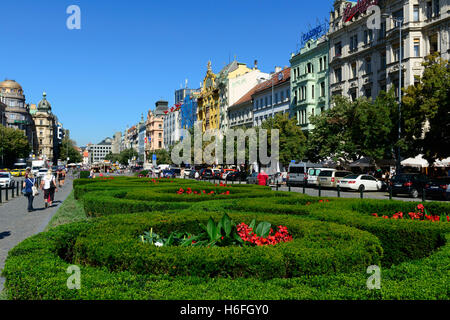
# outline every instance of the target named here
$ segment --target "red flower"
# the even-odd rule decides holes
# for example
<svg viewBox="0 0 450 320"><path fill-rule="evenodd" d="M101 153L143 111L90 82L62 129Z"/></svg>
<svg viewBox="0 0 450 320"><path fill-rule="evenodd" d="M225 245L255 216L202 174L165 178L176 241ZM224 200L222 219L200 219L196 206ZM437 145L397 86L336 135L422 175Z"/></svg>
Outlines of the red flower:
<svg viewBox="0 0 450 320"><path fill-rule="evenodd" d="M447 222L450 222L450 217L449 216L445 217L447 218Z"/></svg>
<svg viewBox="0 0 450 320"><path fill-rule="evenodd" d="M378 214L377 213L373 213L372 216L377 217L378 217Z"/></svg>
<svg viewBox="0 0 450 320"><path fill-rule="evenodd" d="M424 210L424 208L423 204L419 204L417 207L417 209L418 209L422 211Z"/></svg>

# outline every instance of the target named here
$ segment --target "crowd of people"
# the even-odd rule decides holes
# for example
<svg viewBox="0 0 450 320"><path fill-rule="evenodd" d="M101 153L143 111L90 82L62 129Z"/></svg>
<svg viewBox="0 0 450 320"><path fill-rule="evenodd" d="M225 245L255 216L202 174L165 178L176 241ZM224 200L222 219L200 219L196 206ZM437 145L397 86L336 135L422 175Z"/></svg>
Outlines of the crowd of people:
<svg viewBox="0 0 450 320"><path fill-rule="evenodd" d="M35 197L39 196L39 187L42 191L44 200L44 204L45 208L52 207L54 200L55 194L58 190L58 186L60 188L64 185L66 177L66 170L64 169L57 170L54 175L52 169L48 169L47 173L38 181L38 180L33 173L30 168L26 168L25 178L23 182L23 188L22 192L28 201L28 206L27 208L28 212L32 212L36 210L33 206L33 202Z"/></svg>

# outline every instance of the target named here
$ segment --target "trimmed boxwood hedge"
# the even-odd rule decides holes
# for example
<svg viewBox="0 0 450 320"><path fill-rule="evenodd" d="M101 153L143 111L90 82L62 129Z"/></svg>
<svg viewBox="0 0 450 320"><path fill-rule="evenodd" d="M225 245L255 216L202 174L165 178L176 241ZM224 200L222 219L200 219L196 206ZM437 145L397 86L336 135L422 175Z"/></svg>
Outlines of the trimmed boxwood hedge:
<svg viewBox="0 0 450 320"><path fill-rule="evenodd" d="M363 231L332 223L324 223L292 216L257 215L258 221L268 221L275 225L286 225L294 237L293 241L275 246L255 247L239 247L233 246L220 248L176 247L164 247L160 248L138 242L138 236L152 227L155 233L168 235L172 231L183 230L194 233L201 232L199 222L205 225L210 215L217 221L221 219L221 214L206 215L194 212L188 213L182 215L169 215L161 213L141 214L129 216L119 215L111 216L106 219L96 220L91 229L78 237L73 249L75 263L106 267L112 271L128 271L144 274L165 274L173 276L227 277L236 278L240 277L271 278L281 278L304 275L322 274L332 272L348 272L359 270L365 266L380 263L382 251L378 238ZM229 216L237 223L243 222L250 223L255 214L233 214Z"/></svg>
<svg viewBox="0 0 450 320"><path fill-rule="evenodd" d="M100 217L59 227L25 240L9 252L3 274L6 278L5 286L8 297L12 299L449 299L450 267L450 223L434 223L425 221L389 220L371 217L371 213L390 214L399 211L406 213L415 208L418 203L397 201L321 198L330 202L318 202L319 198L289 192L273 192L267 187L234 184L223 188L207 182L179 179L121 178L110 179L79 179L74 181L75 195L90 215ZM144 230L153 227L166 234L173 230L187 228L195 232L198 220L204 222L211 216L218 218L225 212L236 219L248 222L253 218L287 225L294 235L294 241L269 248L156 248L140 243L138 237ZM370 263L382 266L382 290L367 290L365 270ZM73 263L80 263L82 275L82 290L68 290L66 268ZM193 196L175 194L180 187L198 190L230 190L230 196ZM450 204L441 202L426 202L425 207L433 214L450 214Z"/></svg>

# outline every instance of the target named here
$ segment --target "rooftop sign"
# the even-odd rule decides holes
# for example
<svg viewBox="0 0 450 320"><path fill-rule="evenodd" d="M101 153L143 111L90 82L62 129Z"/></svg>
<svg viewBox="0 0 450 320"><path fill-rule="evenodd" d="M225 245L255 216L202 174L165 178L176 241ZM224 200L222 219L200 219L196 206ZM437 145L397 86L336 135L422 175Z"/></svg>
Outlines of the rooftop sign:
<svg viewBox="0 0 450 320"><path fill-rule="evenodd" d="M352 6L354 5L352 3L348 3L344 11L343 18L344 22L347 22L351 20L355 15L365 13L369 7L373 5L377 5L379 1L377 0L358 0L356 5Z"/></svg>

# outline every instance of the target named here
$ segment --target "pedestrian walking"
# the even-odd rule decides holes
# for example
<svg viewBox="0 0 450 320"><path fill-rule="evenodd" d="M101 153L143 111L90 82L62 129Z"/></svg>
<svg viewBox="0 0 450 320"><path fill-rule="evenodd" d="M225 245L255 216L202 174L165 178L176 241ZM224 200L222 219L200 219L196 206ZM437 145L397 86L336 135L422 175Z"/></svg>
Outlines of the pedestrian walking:
<svg viewBox="0 0 450 320"><path fill-rule="evenodd" d="M196 170L194 176L196 180L200 180L199 179L200 176L198 170L197 172Z"/></svg>
<svg viewBox="0 0 450 320"><path fill-rule="evenodd" d="M23 192L25 196L28 200L28 212L30 212L34 211L33 205L34 195L35 197L37 191L36 186L36 180L31 172L29 172L26 179L24 180L23 185Z"/></svg>
<svg viewBox="0 0 450 320"><path fill-rule="evenodd" d="M267 181L269 177L264 171L263 169L257 176L258 184L264 186L268 185L267 184Z"/></svg>
<svg viewBox="0 0 450 320"><path fill-rule="evenodd" d="M61 170L59 185L61 188L64 185L65 181L66 174L66 170L64 169Z"/></svg>
<svg viewBox="0 0 450 320"><path fill-rule="evenodd" d="M46 174L42 180L41 185L41 187L44 192L45 209L46 208L53 205L52 204L54 200L54 195L57 190L56 184L56 180L52 173L52 169L49 169Z"/></svg>

